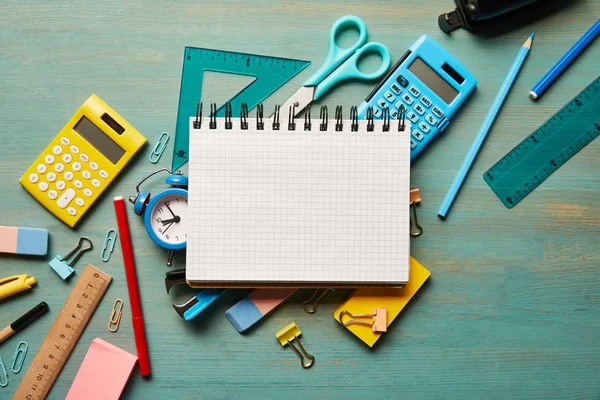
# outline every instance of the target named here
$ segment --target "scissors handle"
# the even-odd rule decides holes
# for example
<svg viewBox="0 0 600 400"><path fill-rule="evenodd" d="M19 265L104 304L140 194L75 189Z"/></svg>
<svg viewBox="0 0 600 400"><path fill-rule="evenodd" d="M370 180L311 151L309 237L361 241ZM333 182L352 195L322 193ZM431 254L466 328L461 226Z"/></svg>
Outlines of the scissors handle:
<svg viewBox="0 0 600 400"><path fill-rule="evenodd" d="M368 31L366 25L362 19L356 16L350 15L346 15L335 21L331 29L330 35L329 52L327 57L323 64L302 86L316 86L322 81L341 64L347 59L361 46L366 43ZM342 30L350 26L354 26L358 28L359 34L359 38L355 44L348 48L340 48L336 42L336 35Z"/></svg>
<svg viewBox="0 0 600 400"><path fill-rule="evenodd" d="M342 81L350 79L371 80L379 78L385 74L389 68L391 63L391 58L389 50L383 44L376 42L370 42L360 48L350 57L320 83L316 86L312 100L316 100L320 97L332 87ZM379 53L382 59L382 63L376 71L369 73L364 73L359 70L358 66L358 62L361 57L368 53Z"/></svg>

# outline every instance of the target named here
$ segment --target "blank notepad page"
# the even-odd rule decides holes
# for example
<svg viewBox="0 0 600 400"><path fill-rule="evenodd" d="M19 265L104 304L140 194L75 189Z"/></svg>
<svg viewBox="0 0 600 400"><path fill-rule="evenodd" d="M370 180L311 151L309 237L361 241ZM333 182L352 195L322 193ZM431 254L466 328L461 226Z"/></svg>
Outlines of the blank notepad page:
<svg viewBox="0 0 600 400"><path fill-rule="evenodd" d="M329 131L318 131L318 124L313 124L313 131L272 131L270 122L265 120L265 130L255 130L255 121L249 120L249 130L239 130L239 120L234 119L234 129L223 129L223 120L219 118L217 129L208 129L208 119L201 129L190 129L189 201L190 227L187 250L187 280L193 286L212 286L311 285L319 286L402 285L409 279L409 197L410 163L409 127L403 132L382 132L381 121L375 121L375 132L366 132L366 121L360 121L359 132L350 132L351 121L344 121L344 131L334 132L335 121L329 123Z"/></svg>

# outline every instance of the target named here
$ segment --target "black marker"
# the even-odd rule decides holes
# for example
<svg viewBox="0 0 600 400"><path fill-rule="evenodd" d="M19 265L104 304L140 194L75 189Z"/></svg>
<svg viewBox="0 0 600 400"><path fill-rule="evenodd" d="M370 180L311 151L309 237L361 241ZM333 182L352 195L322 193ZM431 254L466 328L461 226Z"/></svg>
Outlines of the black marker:
<svg viewBox="0 0 600 400"><path fill-rule="evenodd" d="M33 322L40 318L44 314L49 311L49 305L45 302L41 302L33 308L4 329L0 330L0 344L7 340L11 336L15 333L21 331Z"/></svg>

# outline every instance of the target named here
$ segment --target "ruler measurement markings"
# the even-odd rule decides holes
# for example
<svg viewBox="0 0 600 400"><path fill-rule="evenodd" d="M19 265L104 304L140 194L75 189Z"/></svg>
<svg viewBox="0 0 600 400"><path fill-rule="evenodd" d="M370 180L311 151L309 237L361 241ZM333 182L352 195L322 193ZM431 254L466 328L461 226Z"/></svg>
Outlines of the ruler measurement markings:
<svg viewBox="0 0 600 400"><path fill-rule="evenodd" d="M45 398L61 371L107 288L112 278L91 265L87 265L73 288L30 366L15 393L13 399L37 400ZM84 281L89 274L89 280Z"/></svg>
<svg viewBox="0 0 600 400"><path fill-rule="evenodd" d="M600 76L589 85L563 107L553 116L527 137L484 174L485 180L506 206L510 208L535 189L547 178L600 134L600 122L597 115L600 104Z"/></svg>
<svg viewBox="0 0 600 400"><path fill-rule="evenodd" d="M196 107L201 98L203 71L211 71L254 76L256 83L247 86L230 100L234 116L238 116L240 103L247 103L249 111L310 64L310 62L306 61L216 50L186 47L184 54L178 111L173 149L172 170L178 169L189 160L189 118L196 115ZM224 116L224 109L222 105L217 112L217 116Z"/></svg>

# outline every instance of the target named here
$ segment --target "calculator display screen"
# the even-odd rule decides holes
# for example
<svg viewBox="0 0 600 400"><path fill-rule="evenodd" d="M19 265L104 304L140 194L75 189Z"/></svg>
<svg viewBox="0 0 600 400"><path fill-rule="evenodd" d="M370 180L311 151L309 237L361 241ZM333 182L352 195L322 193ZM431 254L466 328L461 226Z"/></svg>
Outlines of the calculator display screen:
<svg viewBox="0 0 600 400"><path fill-rule="evenodd" d="M418 78L425 84L446 103L449 104L455 99L459 92L451 86L447 81L438 74L421 59L417 57L409 67L408 70Z"/></svg>
<svg viewBox="0 0 600 400"><path fill-rule="evenodd" d="M125 153L125 151L90 120L84 116L76 124L73 129L84 138L110 161L115 164L120 160Z"/></svg>

